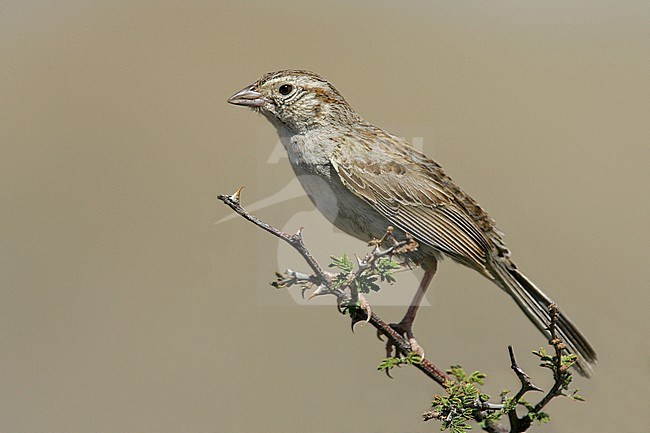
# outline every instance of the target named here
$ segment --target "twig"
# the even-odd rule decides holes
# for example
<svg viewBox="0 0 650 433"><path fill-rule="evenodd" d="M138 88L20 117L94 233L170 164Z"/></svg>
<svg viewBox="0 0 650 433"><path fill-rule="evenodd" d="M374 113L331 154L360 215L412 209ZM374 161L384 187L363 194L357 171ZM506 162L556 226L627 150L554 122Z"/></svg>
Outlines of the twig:
<svg viewBox="0 0 650 433"><path fill-rule="evenodd" d="M552 304L549 306L550 318L549 331L551 335L549 342L555 349L555 363L553 371L555 380L553 387L549 391L534 407L533 412L540 412L553 398L562 395L561 389L565 379L568 374L568 367L564 366L562 362L562 352L565 348L564 344L557 336L556 330L559 317L559 310L556 304Z"/></svg>
<svg viewBox="0 0 650 433"><path fill-rule="evenodd" d="M249 213L240 205L240 198L241 192L244 187L242 186L233 195L218 195L217 198L226 204L237 213L252 223L270 233L286 242L294 248L304 259L315 274L320 278L322 282L329 282L329 277L307 249L302 240L302 228L299 229L298 232L292 235L279 230Z"/></svg>
<svg viewBox="0 0 650 433"><path fill-rule="evenodd" d="M536 352L538 356L542 359L542 366L552 370L554 377L554 384L539 402L535 405L523 401L523 395L530 391L538 391L543 392L543 390L532 383L530 378L517 364L512 346L508 346L511 363L511 367L521 382L521 388L510 402L511 409L508 413L509 420L511 428L509 433L518 433L525 432L530 426L535 417L540 415L543 408L554 398L563 395L562 390L567 388L571 378L571 374L568 370L572 363L565 364L562 357L562 352L565 348L564 343L558 338L556 333L559 316L559 310L556 304L550 304L549 309L550 317L549 330L551 337L548 343L553 346L555 353L555 357L549 357L542 351ZM523 404L529 410L524 416L518 417L516 411L516 405Z"/></svg>
<svg viewBox="0 0 650 433"><path fill-rule="evenodd" d="M516 406L520 401L524 394L530 391L536 391L543 392L543 390L532 383L530 378L519 366L516 361L513 348L509 344L508 349L511 362L511 367L521 382L521 388L514 397L512 401L513 403L513 408L508 414L509 420L511 427L511 433L522 432L526 430L530 425L530 418L527 417L523 418L518 418L516 410Z"/></svg>
<svg viewBox="0 0 650 433"><path fill-rule="evenodd" d="M323 285L327 286L331 294L335 295L340 302L344 303L348 301L348 295L340 289L331 288L330 278L306 247L302 239L302 229L293 235L284 232L264 222L246 211L240 204L241 188L231 195L220 195L216 198L222 201L242 217L275 236L291 245L303 258L316 275ZM364 311L357 309L352 321L366 320L382 334L391 340L399 352L404 355L408 355L411 350L409 343L375 313L371 313L369 319ZM423 358L420 363L413 365L441 386L449 379L447 375L428 360Z"/></svg>

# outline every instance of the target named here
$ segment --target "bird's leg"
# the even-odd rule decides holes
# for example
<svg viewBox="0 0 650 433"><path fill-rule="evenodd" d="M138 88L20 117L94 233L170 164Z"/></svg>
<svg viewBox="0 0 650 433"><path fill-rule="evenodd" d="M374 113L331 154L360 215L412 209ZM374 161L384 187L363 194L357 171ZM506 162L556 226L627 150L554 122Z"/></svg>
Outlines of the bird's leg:
<svg viewBox="0 0 650 433"><path fill-rule="evenodd" d="M425 272L414 297L405 315L399 323L389 325L397 332L409 340L412 351L417 353L424 358L424 352L422 348L415 339L412 330L412 326L419 308L427 289L433 278L437 269L437 261L432 257L422 262L421 265ZM390 357L393 351L392 345L389 340L386 347L388 357Z"/></svg>

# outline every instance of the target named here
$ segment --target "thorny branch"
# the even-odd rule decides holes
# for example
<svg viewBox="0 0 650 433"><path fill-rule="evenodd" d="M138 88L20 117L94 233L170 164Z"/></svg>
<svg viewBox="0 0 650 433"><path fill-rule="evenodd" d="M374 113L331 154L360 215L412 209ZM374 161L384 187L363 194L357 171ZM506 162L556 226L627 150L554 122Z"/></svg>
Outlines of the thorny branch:
<svg viewBox="0 0 650 433"><path fill-rule="evenodd" d="M312 255L303 242L301 227L295 235L283 232L249 213L240 205L241 186L233 195L220 195L216 197L245 219L289 244L300 254L314 273L310 275L287 270L288 279L280 279L277 288L284 283L308 283L318 286L310 297L326 294L335 295L340 312L342 307L360 304L362 308L355 308L349 311L352 319L352 330L357 322L363 321L368 322L378 330L377 334L386 336L400 355L410 358L413 353L409 342L371 310L369 306L352 287L352 283L366 271L374 267L379 258L402 252L406 249L417 247L417 243L409 239L405 241L398 241L392 238L392 228L388 229L383 239L375 241L375 249L362 259L357 257L357 271L350 273L345 283L334 286L331 273L326 272ZM564 395L563 390L567 390L572 378L569 368L575 361L575 355L561 355L566 345L557 337L556 328L559 312L557 305L553 304L549 307L551 319L549 327L551 338L549 342L555 350L555 356L549 356L542 350L534 352L542 361L541 366L552 370L555 380L554 385L535 406L523 400L523 396L530 391L543 392L517 364L512 346L508 346L511 366L522 385L513 398L507 399L505 390L502 394L502 404L489 403L478 398L466 405L472 412L471 417L480 423L482 430L491 433L521 433L527 431L533 420L546 422L549 416L541 411L553 398ZM448 391L454 383L449 375L437 367L424 357L415 362L408 362ZM445 420L438 411L430 411L423 414L424 421L435 418ZM388 235L394 244L386 250L381 250L380 246ZM517 416L516 408L519 404L525 406L528 412L521 417ZM496 420L507 413L510 428ZM456 413L454 408L446 417L447 424ZM575 390L570 397L578 400L582 400ZM344 292L347 287L350 293Z"/></svg>
<svg viewBox="0 0 650 433"><path fill-rule="evenodd" d="M284 232L264 222L247 212L240 204L239 200L242 187L231 195L220 195L216 198L222 201L237 213L249 221L291 245L304 259L317 277L318 290L324 291L328 290L332 295L336 296L340 305L350 304L351 299L343 290L330 287L331 276L319 265L303 243L301 230L292 235ZM371 311L369 315L362 310L356 309L352 320L356 322L366 320L380 333L393 342L397 350L403 355L408 355L411 351L409 342L400 335L376 314ZM442 386L449 378L446 373L426 359L422 359L420 363L414 365L426 375Z"/></svg>
<svg viewBox="0 0 650 433"><path fill-rule="evenodd" d="M555 356L550 356L542 349L533 353L539 357L542 362L540 366L551 369L555 380L553 385L537 404L533 405L522 398L530 391L544 392L542 389L533 384L529 376L517 364L512 346L508 346L511 363L511 367L521 382L521 387L512 399L506 403L506 408L511 428L510 433L526 432L534 420L541 422L547 422L549 418L547 414L541 410L554 398L567 395L562 392L567 390L572 380L572 374L569 369L576 360L575 355L562 355L566 347L557 335L556 329L559 316L559 310L556 304L551 304L549 308L550 318L549 330L551 337L548 343L554 348ZM528 410L521 418L517 416L516 410L517 405L522 405ZM568 397L578 400L582 400L576 390Z"/></svg>
<svg viewBox="0 0 650 433"><path fill-rule="evenodd" d="M563 395L562 389L567 379L571 377L568 371L569 365L564 365L562 352L565 348L564 344L558 337L556 331L557 322L559 318L559 310L556 304L551 304L549 308L551 319L549 327L551 338L549 342L555 349L555 356L552 362L552 369L556 379L553 386L534 408L534 412L539 412L555 397Z"/></svg>
<svg viewBox="0 0 650 433"><path fill-rule="evenodd" d="M519 366L516 361L513 348L509 344L508 349L511 362L511 367L521 382L521 388L514 397L512 401L513 408L517 405L526 393L530 391L536 391L543 392L543 390L532 383L530 378ZM522 427L522 423L526 422L530 425L530 419L526 416L526 421L518 417L515 409L508 412L508 416L510 424L514 428L515 426Z"/></svg>

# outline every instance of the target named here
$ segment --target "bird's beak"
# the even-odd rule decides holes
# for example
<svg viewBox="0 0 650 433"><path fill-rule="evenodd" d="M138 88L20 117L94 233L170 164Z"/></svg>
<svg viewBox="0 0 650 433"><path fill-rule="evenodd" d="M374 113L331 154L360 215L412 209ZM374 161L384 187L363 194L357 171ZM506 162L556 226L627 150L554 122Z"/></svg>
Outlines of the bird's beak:
<svg viewBox="0 0 650 433"><path fill-rule="evenodd" d="M251 107L259 107L263 106L266 101L262 94L254 90L253 89L254 85L250 85L236 93L226 101L231 104L236 105Z"/></svg>

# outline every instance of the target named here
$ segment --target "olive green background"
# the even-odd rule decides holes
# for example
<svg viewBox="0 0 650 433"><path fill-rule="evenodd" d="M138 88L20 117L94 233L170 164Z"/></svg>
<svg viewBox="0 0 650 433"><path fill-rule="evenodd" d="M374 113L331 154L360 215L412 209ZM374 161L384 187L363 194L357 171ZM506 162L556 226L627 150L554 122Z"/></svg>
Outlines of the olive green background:
<svg viewBox="0 0 650 433"><path fill-rule="evenodd" d="M644 429L650 385L650 352L648 342L650 128L649 51L650 3L642 1L353 2L268 2L0 1L0 134L2 168L0 172L0 433L431 432L440 426L420 421L437 387L414 369L401 368L391 381L375 370L384 348L367 325L351 334L348 321L331 306L298 306L295 295L267 286L277 268L306 268L299 257L241 219L222 220L230 211L214 198L245 184L244 204L275 197L256 214L292 231L304 224L306 241L323 263L331 253L364 253L364 244L335 232L304 197L287 199L275 195L289 184L294 175L277 147L276 133L262 117L225 103L226 98L265 72L290 67L313 69L330 79L361 114L377 125L414 139L496 218L520 268L550 294L591 339L601 358L593 380L575 379L588 402L554 401L549 407L553 421L536 432L638 432ZM457 363L490 373L486 391L495 394L518 383L509 368L506 346L513 343L521 363L543 387L550 383L528 353L545 342L508 298L479 274L445 261L415 327L416 334L431 359L442 367ZM383 290L408 301L418 272ZM378 304L374 310L388 320L398 320L405 308Z"/></svg>

